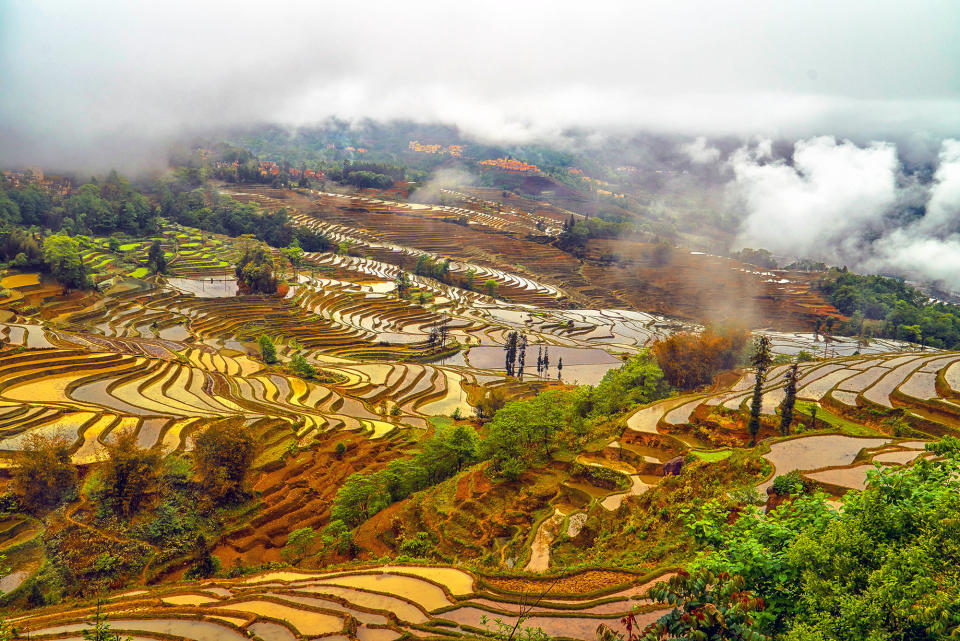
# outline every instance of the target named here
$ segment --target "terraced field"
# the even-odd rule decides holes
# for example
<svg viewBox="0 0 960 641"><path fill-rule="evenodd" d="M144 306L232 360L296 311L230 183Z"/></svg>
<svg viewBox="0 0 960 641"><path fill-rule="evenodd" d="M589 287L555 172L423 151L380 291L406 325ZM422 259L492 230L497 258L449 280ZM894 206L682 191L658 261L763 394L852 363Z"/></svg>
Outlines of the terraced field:
<svg viewBox="0 0 960 641"><path fill-rule="evenodd" d="M384 641L402 638L469 637L488 631L481 617L498 618L512 625L521 606L528 615L523 626L538 627L555 639L593 640L596 627L602 623L620 631L622 616L638 607L637 620L644 624L663 614L663 608L641 598L655 578L623 573L584 573L548 583L483 578L453 567L388 565L336 572L274 571L234 580L217 580L165 588L135 590L113 597L102 605L101 612L109 617L112 630L135 639L173 638L205 641L254 638L264 641L291 641L302 638L354 639ZM10 619L20 633L36 639L79 639L94 608L76 605L35 610L29 616ZM597 591L593 574L599 574L604 589Z"/></svg>

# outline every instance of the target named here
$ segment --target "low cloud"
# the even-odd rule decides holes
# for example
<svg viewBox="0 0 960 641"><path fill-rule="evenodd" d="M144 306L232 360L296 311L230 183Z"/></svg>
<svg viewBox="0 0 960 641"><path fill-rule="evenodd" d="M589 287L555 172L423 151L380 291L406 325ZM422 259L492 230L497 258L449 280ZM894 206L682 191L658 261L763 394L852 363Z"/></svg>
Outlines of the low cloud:
<svg viewBox="0 0 960 641"><path fill-rule="evenodd" d="M682 135L796 138L827 134L855 139L893 140L917 133L937 139L960 133L960 41L954 36L960 5L924 0L905 5L895 0L873 0L868 7L822 0L785 4L776 11L763 10L753 1L659 0L643 3L615 3L593 12L573 0L468 3L365 0L361 4L290 1L278 12L260 3L172 0L156 3L0 0L0 163L88 164L125 168L173 136L225 126L265 122L306 126L334 116L350 120L395 118L448 123L481 140L506 142L553 141L570 127L601 131L614 138L640 131ZM708 160L713 154L706 146L693 152Z"/></svg>
<svg viewBox="0 0 960 641"><path fill-rule="evenodd" d="M734 176L728 187L734 198L735 207L743 213L736 242L738 246L764 247L782 256L812 258L865 271L895 274L960 291L960 141L948 139L942 143L932 180L925 185L906 170L891 143L874 143L864 146L826 136L797 141L790 158L773 160L750 145L737 150L727 163Z"/></svg>

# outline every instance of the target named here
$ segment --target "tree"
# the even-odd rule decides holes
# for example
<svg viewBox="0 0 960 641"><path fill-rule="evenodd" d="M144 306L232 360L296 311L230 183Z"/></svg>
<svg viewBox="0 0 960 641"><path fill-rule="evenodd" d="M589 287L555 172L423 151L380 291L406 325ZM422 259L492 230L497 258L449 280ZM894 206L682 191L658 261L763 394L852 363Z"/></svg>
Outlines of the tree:
<svg viewBox="0 0 960 641"><path fill-rule="evenodd" d="M294 271L294 275L295 279L298 278L299 272L304 263L304 251L300 246L298 241L294 239L293 243L288 247L283 250L283 254Z"/></svg>
<svg viewBox="0 0 960 641"><path fill-rule="evenodd" d="M558 361L557 370L558 374L557 375L558 380L562 378L562 374L563 364L562 357L560 357Z"/></svg>
<svg viewBox="0 0 960 641"><path fill-rule="evenodd" d="M484 442L485 453L492 459L493 468L508 478L516 478L527 468L550 456L556 434L563 430L570 422L569 412L572 398L568 392L558 391L546 391L531 399L510 402L497 412L492 420L487 424L488 434Z"/></svg>
<svg viewBox="0 0 960 641"><path fill-rule="evenodd" d="M507 340L503 347L505 354L505 368L506 376L510 377L514 376L516 359L518 346L518 332L512 331L507 334Z"/></svg>
<svg viewBox="0 0 960 641"><path fill-rule="evenodd" d="M277 362L277 354L275 345L269 336L265 335L261 335L258 341L261 352L261 356L265 363L272 364Z"/></svg>
<svg viewBox="0 0 960 641"><path fill-rule="evenodd" d="M86 288L89 283L83 263L79 243L71 237L60 234L54 234L46 238L43 243L43 260L52 276L66 288Z"/></svg>
<svg viewBox="0 0 960 641"><path fill-rule="evenodd" d="M451 456L456 463L456 472L460 472L464 466L474 463L479 457L479 439L474 429L467 425L457 425L450 429L449 434L444 434L445 446Z"/></svg>
<svg viewBox="0 0 960 641"><path fill-rule="evenodd" d="M316 368L312 365L300 354L295 354L291 359L289 365L290 371L297 376L307 379L311 379L316 377L317 372Z"/></svg>
<svg viewBox="0 0 960 641"><path fill-rule="evenodd" d="M780 430L782 435L788 435L793 418L796 398L798 374L798 364L794 363L788 370L785 377L786 381L785 396L781 410L781 417Z"/></svg>
<svg viewBox="0 0 960 641"><path fill-rule="evenodd" d="M700 333L678 333L655 342L651 349L657 359L666 379L670 384L683 390L689 390L711 383L717 373L735 367L737 359L746 344L748 334L744 329L732 326L708 327Z"/></svg>
<svg viewBox="0 0 960 641"><path fill-rule="evenodd" d="M275 269L273 258L271 254L263 244L246 246L235 266L235 273L242 289L251 293L257 293L271 295L277 293L278 280L274 273Z"/></svg>
<svg viewBox="0 0 960 641"><path fill-rule="evenodd" d="M522 379L524 374L525 366L525 357L527 345L527 339L525 334L521 334L518 346L518 376Z"/></svg>
<svg viewBox="0 0 960 641"><path fill-rule="evenodd" d="M487 295L493 298L496 298L498 290L498 283L495 279L491 278L486 280L484 284Z"/></svg>
<svg viewBox="0 0 960 641"><path fill-rule="evenodd" d="M102 605L102 601L98 598L94 615L87 623L87 627L82 632L82 638L86 641L123 641L118 633L112 631L109 624L109 617L101 612ZM125 641L131 641L128 636Z"/></svg>
<svg viewBox="0 0 960 641"><path fill-rule="evenodd" d="M352 553L354 547L352 533L345 523L341 520L334 520L324 529L321 540L325 548L331 548L335 550L340 554L347 554Z"/></svg>
<svg viewBox="0 0 960 641"><path fill-rule="evenodd" d="M751 438L751 445L755 445L760 428L760 415L762 407L763 386L765 382L767 372L772 362L770 337L762 335L755 340L755 351L752 361L754 367L755 381L751 404L751 413L748 428Z"/></svg>
<svg viewBox="0 0 960 641"><path fill-rule="evenodd" d="M281 556L288 562L294 565L298 564L305 558L310 547L319 536L317 532L311 527L304 527L294 530L289 533L285 546L281 551Z"/></svg>
<svg viewBox="0 0 960 641"><path fill-rule="evenodd" d="M152 449L146 450L138 447L135 432L127 431L117 436L113 441L104 443L108 456L101 469L102 481L97 498L103 508L123 518L129 518L136 514L147 499L159 490L160 471L162 459L158 451Z"/></svg>
<svg viewBox="0 0 960 641"><path fill-rule="evenodd" d="M660 641L666 639L684 639L710 641L766 641L771 638L760 633L753 614L764 609L763 600L745 589L745 583L742 577L723 573L716 575L708 571L700 571L694 574L681 570L668 581L658 583L648 591L651 601L675 605L674 609L646 627L639 637L639 641Z"/></svg>
<svg viewBox="0 0 960 641"><path fill-rule="evenodd" d="M242 423L234 420L216 422L195 439L194 459L201 484L215 501L226 502L242 498L246 492L246 484L257 450L256 442L252 435L245 431Z"/></svg>
<svg viewBox="0 0 960 641"><path fill-rule="evenodd" d="M399 270L394 280L397 292L397 296L402 299L407 297L411 283L409 277L403 270Z"/></svg>
<svg viewBox="0 0 960 641"><path fill-rule="evenodd" d="M163 248L159 239L155 239L151 244L148 253L148 266L151 271L156 274L162 274L166 273L168 265Z"/></svg>
<svg viewBox="0 0 960 641"><path fill-rule="evenodd" d="M13 490L19 501L26 509L34 513L56 506L76 487L77 471L70 458L71 442L62 436L44 437L35 433L27 436L23 447L17 455L12 482Z"/></svg>

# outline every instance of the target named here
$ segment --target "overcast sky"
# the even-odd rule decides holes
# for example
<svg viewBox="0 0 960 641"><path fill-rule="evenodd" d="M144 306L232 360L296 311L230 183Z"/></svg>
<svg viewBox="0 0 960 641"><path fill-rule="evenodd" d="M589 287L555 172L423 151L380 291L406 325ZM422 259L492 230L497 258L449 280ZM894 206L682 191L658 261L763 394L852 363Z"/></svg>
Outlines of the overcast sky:
<svg viewBox="0 0 960 641"><path fill-rule="evenodd" d="M548 135L567 125L713 135L729 134L795 138L820 134L885 139L910 135L937 139L960 133L960 3L954 0L856 1L820 0L584 2L455 2L242 2L129 2L0 0L0 162L83 158L94 145L102 155L117 154L186 128L264 120L295 124L316 122L328 116L441 120L491 139L521 140L532 135Z"/></svg>

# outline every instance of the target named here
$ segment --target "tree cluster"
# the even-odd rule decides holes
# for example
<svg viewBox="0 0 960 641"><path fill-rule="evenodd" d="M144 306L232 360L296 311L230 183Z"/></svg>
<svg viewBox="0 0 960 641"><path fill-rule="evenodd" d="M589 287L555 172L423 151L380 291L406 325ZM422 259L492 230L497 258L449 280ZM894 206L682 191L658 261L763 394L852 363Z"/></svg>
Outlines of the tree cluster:
<svg viewBox="0 0 960 641"><path fill-rule="evenodd" d="M337 492L331 511L331 519L353 527L369 518L392 503L403 499L415 492L440 482L479 460L479 447L478 438L473 428L466 425L455 425L447 427L438 427L434 435L422 441L418 452L410 459L402 459L391 462L384 470L372 473L356 473L351 475Z"/></svg>
<svg viewBox="0 0 960 641"><path fill-rule="evenodd" d="M688 390L711 383L717 373L735 367L744 350L748 336L744 329L733 327L708 327L700 334L690 333L678 333L654 343L651 349L658 361L666 379L670 384L683 390Z"/></svg>

